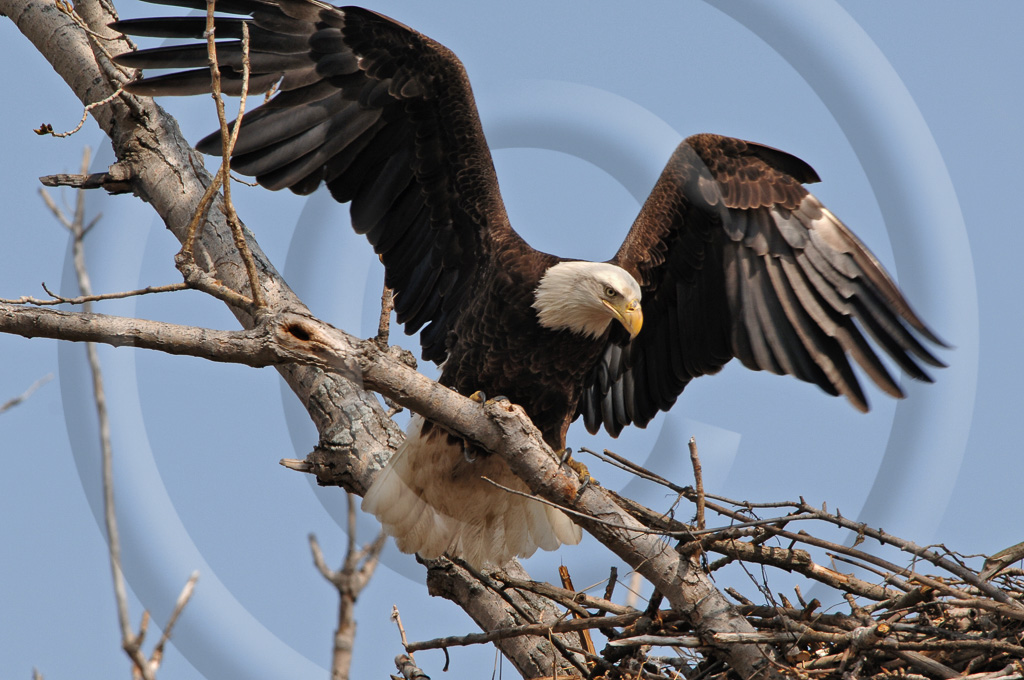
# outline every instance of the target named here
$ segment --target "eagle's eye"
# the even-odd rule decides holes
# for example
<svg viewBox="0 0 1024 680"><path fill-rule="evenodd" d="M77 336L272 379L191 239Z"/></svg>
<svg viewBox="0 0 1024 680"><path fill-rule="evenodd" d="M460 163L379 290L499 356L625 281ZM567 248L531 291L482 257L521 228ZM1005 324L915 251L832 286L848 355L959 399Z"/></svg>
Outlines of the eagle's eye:
<svg viewBox="0 0 1024 680"><path fill-rule="evenodd" d="M608 298L612 298L616 297L617 293L615 289L611 287L607 287L605 291L605 293Z"/></svg>

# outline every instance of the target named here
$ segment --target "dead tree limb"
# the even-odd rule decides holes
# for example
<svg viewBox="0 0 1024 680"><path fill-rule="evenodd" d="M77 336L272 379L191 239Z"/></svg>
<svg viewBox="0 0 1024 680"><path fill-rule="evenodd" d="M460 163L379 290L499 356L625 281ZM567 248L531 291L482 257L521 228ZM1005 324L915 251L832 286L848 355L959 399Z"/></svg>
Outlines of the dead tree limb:
<svg viewBox="0 0 1024 680"><path fill-rule="evenodd" d="M1 414L17 406L26 400L37 390L53 378L53 374L48 374L35 382L19 395L11 398L0 405L0 414Z"/></svg>
<svg viewBox="0 0 1024 680"><path fill-rule="evenodd" d="M356 601L371 579L379 561L380 554L385 544L386 536L382 531L370 544L361 549L356 546L356 513L354 497L347 493L348 517L347 535L349 539L345 558L340 569L332 570L327 565L318 542L314 534L308 535L316 569L338 590L339 600L338 622L333 643L331 674L332 680L345 680L349 679L357 625L354 612Z"/></svg>
<svg viewBox="0 0 1024 680"><path fill-rule="evenodd" d="M141 648L148 628L149 614L144 612L139 631L135 633L130 620L127 590L121 563L120 540L115 507L113 472L113 452L103 373L96 344L86 341L85 346L91 377L99 431L104 509L104 520L108 543L108 551L121 637L121 646L133 664L134 675L146 680L154 680L163 658L165 645L172 633L175 623L191 597L198 575L195 571L188 580L181 593L160 639L148 659ZM57 219L69 232L72 238L72 252L77 284L83 297L88 298L93 294L85 258L84 238L94 222L86 225L84 189L80 189L77 194L73 216L66 215L45 191L41 192L44 200ZM87 147L83 154L82 173L86 172L89 165L90 153ZM87 299L83 304L87 314L91 309L91 301Z"/></svg>

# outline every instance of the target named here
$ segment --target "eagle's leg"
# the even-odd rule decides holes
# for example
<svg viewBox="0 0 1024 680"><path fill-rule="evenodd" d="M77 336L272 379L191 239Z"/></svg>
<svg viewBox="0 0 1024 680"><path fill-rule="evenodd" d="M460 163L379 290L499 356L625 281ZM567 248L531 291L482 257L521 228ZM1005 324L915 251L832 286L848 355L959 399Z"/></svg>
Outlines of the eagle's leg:
<svg viewBox="0 0 1024 680"><path fill-rule="evenodd" d="M572 458L572 450L569 446L555 453L559 458L559 465L567 465L578 474L583 483L580 489L581 493L591 482L598 482L590 474L585 464ZM478 390L469 396L471 400L479 404L510 401L507 397L498 395L492 399L488 399L485 392ZM475 458L470 451L469 441L463 441L463 454L467 462L473 462Z"/></svg>
<svg viewBox="0 0 1024 680"><path fill-rule="evenodd" d="M494 399L488 400L485 392L478 390L467 397L471 400L482 405L499 401L509 401L506 397L502 396L495 397ZM473 450L473 447L469 441L464 439L462 448L463 458L469 463L475 462L477 457Z"/></svg>

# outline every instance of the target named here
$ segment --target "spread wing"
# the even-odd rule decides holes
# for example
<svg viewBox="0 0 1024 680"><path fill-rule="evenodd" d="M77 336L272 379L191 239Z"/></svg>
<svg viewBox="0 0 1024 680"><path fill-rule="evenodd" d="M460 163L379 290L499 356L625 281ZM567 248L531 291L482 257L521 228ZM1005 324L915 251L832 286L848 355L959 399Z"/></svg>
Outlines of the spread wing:
<svg viewBox="0 0 1024 680"><path fill-rule="evenodd" d="M249 26L250 94L275 91L274 97L245 116L232 158L232 170L255 177L262 186L307 194L325 183L336 200L351 203L351 220L357 232L365 234L385 265L387 285L394 289L397 318L411 334L428 323L421 336L424 358L440 363L446 358L445 337L456 321L465 294L489 268L511 260L509 254L535 254L510 228L466 73L458 59L445 47L393 20L359 7L336 8L314 0L218 0L215 34L224 93L242 93L243 25ZM175 69L174 73L136 80L127 89L143 95L192 95L211 91L205 39L206 16L118 21L112 27L133 35L192 39L200 42L137 51L117 57L118 64L139 69ZM215 132L196 145L204 153L221 154L220 134ZM206 10L205 0L158 0L170 4Z"/></svg>
<svg viewBox="0 0 1024 680"><path fill-rule="evenodd" d="M944 346L916 315L879 262L850 230L801 185L819 180L808 164L779 150L735 139L705 134L688 138L676 149L613 262L632 272L643 288L644 330L630 344L610 343L590 379L579 408L591 433L603 424L614 436L630 422L643 426L660 410L668 410L692 378L716 372L735 356L748 368L790 375L815 384L832 395L844 394L857 409L867 411L867 401L851 365L851 359L886 393L901 398L902 392L875 352L880 347L908 376L931 381L918 362L943 367L917 337Z"/></svg>

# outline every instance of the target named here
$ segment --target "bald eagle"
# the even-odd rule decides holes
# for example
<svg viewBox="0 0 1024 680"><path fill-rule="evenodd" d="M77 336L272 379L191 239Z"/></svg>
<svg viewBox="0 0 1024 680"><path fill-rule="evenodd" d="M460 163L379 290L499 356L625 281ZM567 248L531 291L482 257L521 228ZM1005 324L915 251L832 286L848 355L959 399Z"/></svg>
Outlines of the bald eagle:
<svg viewBox="0 0 1024 680"><path fill-rule="evenodd" d="M359 7L338 8L313 0L217 0L216 33L223 91L241 93L243 24L251 36L249 93L276 92L271 99L244 117L231 165L269 189L308 194L325 183L335 200L351 203L351 222L381 257L399 321L409 334L419 331L423 358L441 364L440 383L467 396L479 390L520 403L554 450L564 450L568 426L580 415L591 433L602 427L615 436L628 424L644 427L659 411L668 410L692 378L717 372L734 357L751 369L796 376L867 411L867 401L851 366L851 358L886 394L903 396L864 333L910 377L931 380L918 363L942 366L923 343L943 344L916 315L873 254L802 185L820 180L808 163L773 147L711 134L692 135L677 147L617 253L607 262L572 261L532 249L510 226L464 67L448 48L389 18ZM409 425L406 441L369 489L362 507L377 516L402 550L431 558L447 553L479 566L579 541L581 532L562 512L528 499L498 491L481 477L526 491L499 456L465 454L462 441L417 415ZM126 89L140 95L191 95L211 91L204 41L126 53L115 60L124 67L176 71L136 80ZM128 34L203 40L206 17L119 20L112 27ZM221 153L217 132L196 145L204 153ZM204 10L206 0L156 0Z"/></svg>

